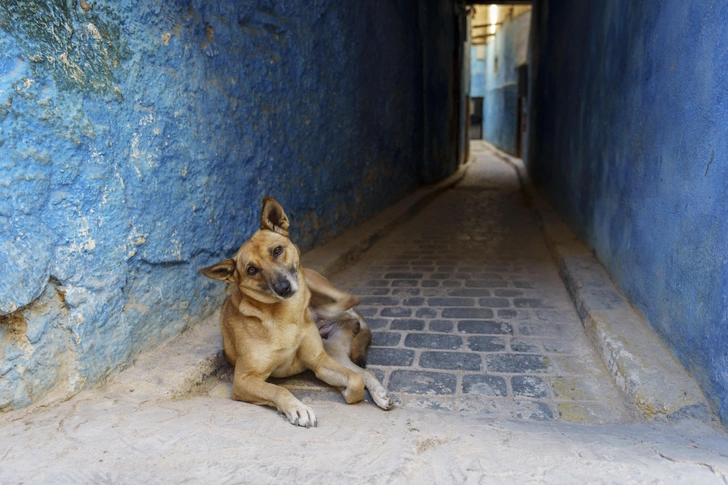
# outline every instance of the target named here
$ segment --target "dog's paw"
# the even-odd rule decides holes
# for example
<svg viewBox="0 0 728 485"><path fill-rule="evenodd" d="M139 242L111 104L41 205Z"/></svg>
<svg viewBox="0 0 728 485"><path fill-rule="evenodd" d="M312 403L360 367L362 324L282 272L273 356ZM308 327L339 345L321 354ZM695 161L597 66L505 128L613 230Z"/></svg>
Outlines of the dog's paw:
<svg viewBox="0 0 728 485"><path fill-rule="evenodd" d="M372 391L370 388L370 394L376 405L382 409L387 410L391 409L394 404L393 398L386 389L382 387L383 388Z"/></svg>
<svg viewBox="0 0 728 485"><path fill-rule="evenodd" d="M304 427L308 428L312 426L317 427L317 420L312 409L300 403L299 404L285 411L284 412L290 423L296 426Z"/></svg>

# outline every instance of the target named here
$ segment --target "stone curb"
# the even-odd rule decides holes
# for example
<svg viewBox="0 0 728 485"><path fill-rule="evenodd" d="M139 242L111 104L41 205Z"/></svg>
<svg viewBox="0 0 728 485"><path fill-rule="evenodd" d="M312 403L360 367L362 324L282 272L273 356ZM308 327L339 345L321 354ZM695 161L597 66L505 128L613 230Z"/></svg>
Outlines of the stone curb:
<svg viewBox="0 0 728 485"><path fill-rule="evenodd" d="M627 401L638 415L648 420L692 418L707 421L713 417L704 395L697 384L640 314L635 310L628 300L615 286L604 267L563 221L532 184L523 161L505 154L485 141L488 150L515 168L520 181L536 212L544 238L585 328Z"/></svg>
<svg viewBox="0 0 728 485"><path fill-rule="evenodd" d="M225 360L222 350L222 343L218 324L220 312L216 312L177 337L155 349L141 355L127 368L115 376L106 386L110 390L127 392L132 391L167 398L177 398L193 393L224 364ZM331 276L356 260L380 238L418 212L439 195L459 182L466 173L470 160L455 173L439 183L421 188L362 224L348 230L333 240L306 252L302 258L303 264L327 276Z"/></svg>

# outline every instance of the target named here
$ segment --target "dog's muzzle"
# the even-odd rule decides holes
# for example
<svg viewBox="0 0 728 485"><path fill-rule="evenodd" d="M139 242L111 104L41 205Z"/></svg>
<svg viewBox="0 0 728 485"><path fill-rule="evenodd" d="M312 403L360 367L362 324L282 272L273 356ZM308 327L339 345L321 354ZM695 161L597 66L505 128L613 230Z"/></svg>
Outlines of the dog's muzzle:
<svg viewBox="0 0 728 485"><path fill-rule="evenodd" d="M270 286L273 291L276 295L282 299L286 299L295 293L298 289L297 280L292 277L298 275L282 275L276 282L271 284Z"/></svg>

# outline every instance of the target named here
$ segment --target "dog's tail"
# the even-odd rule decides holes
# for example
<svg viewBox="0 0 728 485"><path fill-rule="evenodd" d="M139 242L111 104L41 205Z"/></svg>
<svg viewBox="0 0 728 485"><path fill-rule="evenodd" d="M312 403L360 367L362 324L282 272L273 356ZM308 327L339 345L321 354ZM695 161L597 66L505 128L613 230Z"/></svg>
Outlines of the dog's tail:
<svg viewBox="0 0 728 485"><path fill-rule="evenodd" d="M353 363L362 368L366 368L366 357L367 351L372 339L372 334L368 325L364 319L359 313L352 309L349 311L354 314L359 322L359 332L354 335L351 344L351 359Z"/></svg>

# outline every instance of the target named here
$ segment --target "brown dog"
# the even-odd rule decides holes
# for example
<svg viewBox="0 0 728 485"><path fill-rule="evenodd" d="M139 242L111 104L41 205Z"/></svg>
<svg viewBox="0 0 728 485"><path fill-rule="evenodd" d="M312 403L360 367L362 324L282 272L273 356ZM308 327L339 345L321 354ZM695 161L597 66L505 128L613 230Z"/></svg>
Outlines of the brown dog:
<svg viewBox="0 0 728 485"><path fill-rule="evenodd" d="M274 199L265 197L261 216L261 227L240 248L234 257L199 271L206 276L229 283L229 295L223 305L220 322L225 355L234 368L232 398L250 403L275 406L294 425L309 427L318 425L314 413L287 390L265 381L270 377L289 377L310 368L318 378L331 385L345 388L342 393L347 403L354 403L363 400L365 381L375 402L387 410L392 404L391 398L372 373L356 366L349 360L349 348L344 353L349 364L342 365L326 353L310 307L312 292L319 306L316 314L327 322L350 322L357 318L352 308L359 300L337 289L320 274L301 268L299 249L289 238L289 221L281 206ZM342 338L333 346L340 354ZM345 337L347 330L343 329L334 333Z"/></svg>

